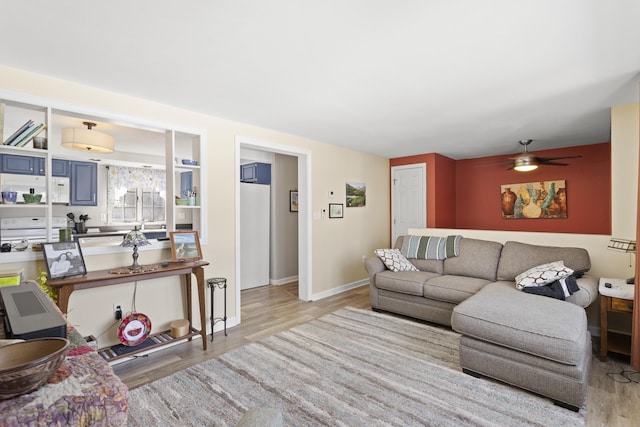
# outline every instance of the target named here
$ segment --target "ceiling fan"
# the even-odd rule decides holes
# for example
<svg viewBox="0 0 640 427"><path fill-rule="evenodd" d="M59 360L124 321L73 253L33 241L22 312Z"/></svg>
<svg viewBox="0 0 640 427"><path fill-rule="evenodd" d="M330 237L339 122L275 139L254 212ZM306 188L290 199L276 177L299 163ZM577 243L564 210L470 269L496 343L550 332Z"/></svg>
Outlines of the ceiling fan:
<svg viewBox="0 0 640 427"><path fill-rule="evenodd" d="M511 159L514 163L507 170L513 169L520 172L528 172L537 169L539 165L562 166L567 166L567 163L555 162L557 160L583 157L579 155L575 156L547 157L539 157L532 153L528 152L528 146L534 140L529 139L525 140L520 140L519 143L524 146L525 152Z"/></svg>

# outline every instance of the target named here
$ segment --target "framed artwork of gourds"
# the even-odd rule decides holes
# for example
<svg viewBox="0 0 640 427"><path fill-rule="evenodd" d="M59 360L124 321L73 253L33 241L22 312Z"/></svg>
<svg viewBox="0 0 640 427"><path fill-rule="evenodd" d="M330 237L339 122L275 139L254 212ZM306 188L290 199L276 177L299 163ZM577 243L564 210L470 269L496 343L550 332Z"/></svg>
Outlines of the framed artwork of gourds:
<svg viewBox="0 0 640 427"><path fill-rule="evenodd" d="M522 183L506 184L501 185L501 210L503 219L562 219L567 218L567 192L565 180L556 180L554 181L549 181Z"/></svg>

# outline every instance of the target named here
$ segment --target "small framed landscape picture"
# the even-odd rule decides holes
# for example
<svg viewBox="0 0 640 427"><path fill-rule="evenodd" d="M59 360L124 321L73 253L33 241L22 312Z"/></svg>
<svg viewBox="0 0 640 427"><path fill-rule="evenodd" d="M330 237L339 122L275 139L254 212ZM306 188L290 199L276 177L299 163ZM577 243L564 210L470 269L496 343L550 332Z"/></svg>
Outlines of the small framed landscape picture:
<svg viewBox="0 0 640 427"><path fill-rule="evenodd" d="M343 204L336 204L330 203L329 206L329 218L343 218Z"/></svg>
<svg viewBox="0 0 640 427"><path fill-rule="evenodd" d="M85 264L79 242L75 241L71 242L63 242L41 243L49 278L53 279L81 275L83 275L87 273Z"/></svg>
<svg viewBox="0 0 640 427"><path fill-rule="evenodd" d="M196 261L202 259L202 254L199 239L198 232L194 230L195 231L176 231L170 233L170 237L173 260L178 261Z"/></svg>

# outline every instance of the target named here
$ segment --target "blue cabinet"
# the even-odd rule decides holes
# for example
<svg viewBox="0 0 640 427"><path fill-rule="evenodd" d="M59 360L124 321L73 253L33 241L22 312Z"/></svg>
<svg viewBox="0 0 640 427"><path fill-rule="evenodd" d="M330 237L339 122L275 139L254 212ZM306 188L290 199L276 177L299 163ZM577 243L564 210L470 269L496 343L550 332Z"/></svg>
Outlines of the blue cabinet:
<svg viewBox="0 0 640 427"><path fill-rule="evenodd" d="M69 177L69 161L67 160L56 159L52 159L52 176L57 177Z"/></svg>
<svg viewBox="0 0 640 427"><path fill-rule="evenodd" d="M44 157L38 157L8 154L3 154L1 163L0 172L5 173L28 175L36 175L45 176L46 162ZM61 177L69 177L69 161L58 159L52 159L52 176Z"/></svg>
<svg viewBox="0 0 640 427"><path fill-rule="evenodd" d="M40 175L38 171L42 165L42 175L44 175L44 163L39 164L39 159L44 162L44 158L40 158L29 156L7 154L3 154L1 164L2 165L1 170L2 173L7 173L29 175Z"/></svg>
<svg viewBox="0 0 640 427"><path fill-rule="evenodd" d="M70 205L77 206L97 206L97 164L91 162L69 161L70 177Z"/></svg>
<svg viewBox="0 0 640 427"><path fill-rule="evenodd" d="M241 182L249 183L264 184L270 185L271 181L271 165L267 163L255 162L253 163L244 164L240 166L240 178Z"/></svg>

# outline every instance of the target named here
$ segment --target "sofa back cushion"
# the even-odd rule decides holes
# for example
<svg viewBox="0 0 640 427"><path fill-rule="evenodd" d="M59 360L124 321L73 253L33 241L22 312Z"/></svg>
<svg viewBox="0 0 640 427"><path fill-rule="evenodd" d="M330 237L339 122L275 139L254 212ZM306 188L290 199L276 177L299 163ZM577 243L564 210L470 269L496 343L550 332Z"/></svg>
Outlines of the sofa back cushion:
<svg viewBox="0 0 640 427"><path fill-rule="evenodd" d="M422 271L430 272L439 274L443 274L443 260L433 260L421 259L409 258L409 261L417 268ZM404 235L399 235L393 248L401 249L404 241Z"/></svg>
<svg viewBox="0 0 640 427"><path fill-rule="evenodd" d="M449 275L454 275L472 277L495 281L502 248L502 244L498 242L489 241L467 238L462 238L460 242L460 256L448 258L444 260L443 273Z"/></svg>
<svg viewBox="0 0 640 427"><path fill-rule="evenodd" d="M561 247L543 246L527 244L518 242L509 241L505 243L499 263L497 279L505 281L514 281L515 277L529 269L536 266L556 261L563 261L564 265L573 270L578 277L590 269L590 258L588 253L584 248Z"/></svg>

